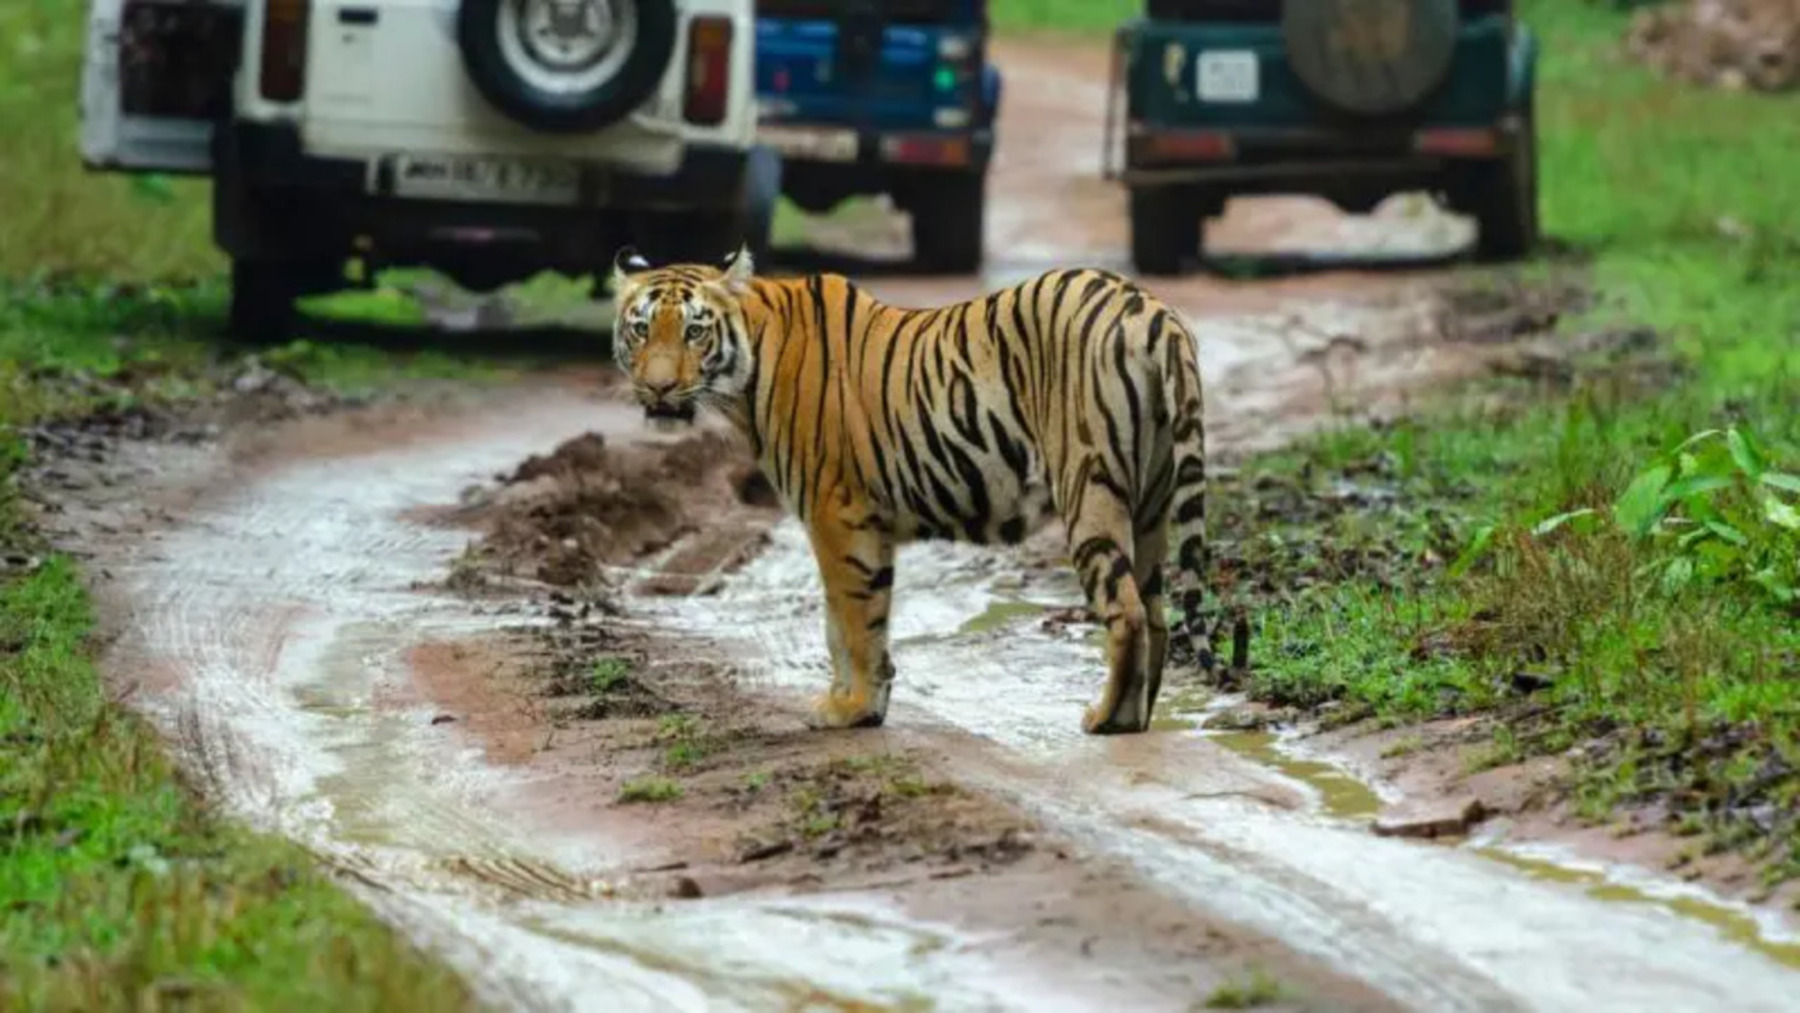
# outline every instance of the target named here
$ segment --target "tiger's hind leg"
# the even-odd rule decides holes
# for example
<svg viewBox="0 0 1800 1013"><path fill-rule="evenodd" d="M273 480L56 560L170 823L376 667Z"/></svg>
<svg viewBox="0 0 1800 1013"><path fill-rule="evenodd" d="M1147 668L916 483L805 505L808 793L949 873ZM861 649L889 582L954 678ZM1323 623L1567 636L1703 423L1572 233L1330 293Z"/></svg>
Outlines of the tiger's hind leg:
<svg viewBox="0 0 1800 1013"><path fill-rule="evenodd" d="M1132 565L1132 528L1128 506L1109 486L1092 482L1077 497L1072 516L1067 521L1071 558L1091 608L1103 621L1107 630L1108 679L1100 700L1085 711L1082 728L1091 735L1144 732L1150 721L1150 686L1148 665L1152 651L1146 613Z"/></svg>
<svg viewBox="0 0 1800 1013"><path fill-rule="evenodd" d="M1148 651L1146 664L1147 690L1146 713L1153 719L1167 658L1170 633L1165 592L1164 566L1167 554L1168 531L1166 517L1147 528L1139 528L1134 535L1134 575L1144 604Z"/></svg>
<svg viewBox="0 0 1800 1013"><path fill-rule="evenodd" d="M829 690L816 699L808 724L815 729L877 727L884 723L894 675L889 649L888 623L894 573L895 547L891 538L867 517L848 517L834 510L812 520L812 544L826 594L827 633L832 679Z"/></svg>

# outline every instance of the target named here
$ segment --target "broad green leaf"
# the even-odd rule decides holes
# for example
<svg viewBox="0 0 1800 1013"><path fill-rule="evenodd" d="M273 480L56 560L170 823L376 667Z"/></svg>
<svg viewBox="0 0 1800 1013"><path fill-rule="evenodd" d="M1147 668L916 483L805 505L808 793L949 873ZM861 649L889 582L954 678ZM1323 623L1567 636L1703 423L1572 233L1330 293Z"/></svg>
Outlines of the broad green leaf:
<svg viewBox="0 0 1800 1013"><path fill-rule="evenodd" d="M1749 540L1742 532L1728 523L1716 521L1710 521L1706 523L1706 527L1720 538L1734 545L1741 546L1747 545Z"/></svg>
<svg viewBox="0 0 1800 1013"><path fill-rule="evenodd" d="M1540 537L1546 535L1574 520L1594 516L1596 511L1591 508L1583 508L1555 515L1542 521L1533 528L1533 535Z"/></svg>
<svg viewBox="0 0 1800 1013"><path fill-rule="evenodd" d="M1763 456L1752 435L1734 426L1727 432L1727 443L1733 460L1741 471L1754 480L1758 478L1767 468Z"/></svg>
<svg viewBox="0 0 1800 1013"><path fill-rule="evenodd" d="M1687 550L1697 543L1714 536L1710 529L1704 526L1684 533L1677 541L1678 547L1683 550Z"/></svg>
<svg viewBox="0 0 1800 1013"><path fill-rule="evenodd" d="M1704 441L1721 435L1725 431L1718 429L1708 429L1693 434L1676 447L1672 453L1679 454Z"/></svg>
<svg viewBox="0 0 1800 1013"><path fill-rule="evenodd" d="M1787 473L1771 471L1766 471L1759 476L1759 481L1768 486L1792 492L1800 493L1800 477Z"/></svg>
<svg viewBox="0 0 1800 1013"><path fill-rule="evenodd" d="M1669 465L1657 465L1639 474L1619 497L1613 507L1614 515L1621 528L1634 537L1644 537L1667 510L1667 503L1661 494L1670 479L1671 471Z"/></svg>
<svg viewBox="0 0 1800 1013"><path fill-rule="evenodd" d="M1732 486L1736 483L1732 478L1720 475L1706 475L1702 474L1680 479L1669 484L1664 492L1666 500L1680 501L1719 489Z"/></svg>
<svg viewBox="0 0 1800 1013"><path fill-rule="evenodd" d="M1800 510L1773 495L1765 494L1763 498L1764 517L1770 522L1789 530L1800 530Z"/></svg>
<svg viewBox="0 0 1800 1013"><path fill-rule="evenodd" d="M1495 525L1488 524L1477 529L1470 543L1447 570L1448 576L1459 577L1466 573L1489 550L1496 531Z"/></svg>

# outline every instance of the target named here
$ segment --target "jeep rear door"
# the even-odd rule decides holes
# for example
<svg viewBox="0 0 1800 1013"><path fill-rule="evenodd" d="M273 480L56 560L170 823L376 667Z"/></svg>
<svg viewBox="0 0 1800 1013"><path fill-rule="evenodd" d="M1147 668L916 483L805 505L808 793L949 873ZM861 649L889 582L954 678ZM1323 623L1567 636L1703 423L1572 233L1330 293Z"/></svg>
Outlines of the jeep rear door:
<svg viewBox="0 0 1800 1013"><path fill-rule="evenodd" d="M204 174L210 168L212 123L230 112L232 78L241 46L244 0L90 0L80 97L81 125L79 143L83 163L94 169Z"/></svg>
<svg viewBox="0 0 1800 1013"><path fill-rule="evenodd" d="M820 123L872 130L968 127L977 118L984 50L984 2L966 0L758 0L756 87L766 122Z"/></svg>

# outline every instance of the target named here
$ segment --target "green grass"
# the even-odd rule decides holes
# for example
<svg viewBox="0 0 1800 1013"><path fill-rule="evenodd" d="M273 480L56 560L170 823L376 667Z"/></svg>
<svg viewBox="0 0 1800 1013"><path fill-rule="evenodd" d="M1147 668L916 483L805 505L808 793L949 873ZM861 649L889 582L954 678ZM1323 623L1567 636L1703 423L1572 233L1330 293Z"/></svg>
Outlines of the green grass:
<svg viewBox="0 0 1800 1013"><path fill-rule="evenodd" d="M1222 983L1213 990L1203 1004L1205 1009L1252 1009L1272 1005L1281 1000L1283 993L1279 981L1260 969L1254 969L1244 976Z"/></svg>
<svg viewBox="0 0 1800 1013"><path fill-rule="evenodd" d="M989 7L991 21L1000 32L1012 29L1045 29L1072 34L1092 35L1109 34L1113 27L1124 21L1141 15L1143 8L1142 0L992 0Z"/></svg>
<svg viewBox="0 0 1800 1013"><path fill-rule="evenodd" d="M471 1004L460 981L416 952L311 867L310 857L292 846L235 830L212 819L168 765L153 731L108 697L91 659L92 610L74 565L64 557L49 554L37 569L0 578L0 741L7 760L0 768L0 1009L87 1010L155 1008L187 998L197 1008L332 1009L466 1008ZM38 548L20 525L17 503L9 496L0 503L0 539L10 553Z"/></svg>
<svg viewBox="0 0 1800 1013"><path fill-rule="evenodd" d="M1478 766L1583 746L1570 789L1596 819L1623 805L1662 801L1712 842L1763 859L1770 879L1800 874L1795 805L1800 802L1800 623L1773 584L1791 583L1800 540L1789 526L1794 497L1745 473L1722 434L1693 447L1704 495L1661 496L1671 452L1695 433L1736 426L1760 439L1757 467L1800 475L1800 227L1800 176L1788 170L1800 138L1800 100L1698 90L1658 80L1617 56L1623 17L1597 6L1530 0L1520 8L1546 41L1539 90L1544 210L1548 232L1573 247L1602 302L1571 328L1649 324L1664 336L1675 370L1616 364L1587 372L1573 391L1513 400L1508 408L1452 410L1382 431L1346 430L1250 465L1244 489L1260 474L1320 491L1339 479L1380 484L1398 498L1299 525L1332 534L1311 542L1269 519L1227 518L1225 538L1248 564L1314 551L1340 574L1265 600L1253 650L1252 693L1302 706L1336 699L1391 722L1498 709L1509 716L1503 735L1471 760ZM1387 551L1383 565L1341 564L1345 538ZM1680 536L1716 519L1743 538L1716 535L1684 548ZM1568 257L1524 269L1540 281L1575 269ZM1595 512L1541 533L1542 522L1582 509Z"/></svg>
<svg viewBox="0 0 1800 1013"><path fill-rule="evenodd" d="M685 793L682 785L667 777L649 775L627 781L622 785L618 794L618 800L622 803L661 803L679 799Z"/></svg>
<svg viewBox="0 0 1800 1013"><path fill-rule="evenodd" d="M204 181L143 179L86 173L80 164L77 134L80 58L86 6L55 0L11 0L0 8L0 136L6 137L6 156L0 159L0 208L6 208L6 227L0 230L0 277L23 278L48 276L105 277L117 282L212 276L224 265L211 243L208 189Z"/></svg>

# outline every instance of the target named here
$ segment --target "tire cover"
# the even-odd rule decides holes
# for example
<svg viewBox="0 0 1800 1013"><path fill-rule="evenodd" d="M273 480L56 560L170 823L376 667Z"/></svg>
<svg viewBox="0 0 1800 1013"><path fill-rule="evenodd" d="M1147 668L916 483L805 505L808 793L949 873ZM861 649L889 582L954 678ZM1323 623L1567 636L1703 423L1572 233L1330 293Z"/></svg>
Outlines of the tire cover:
<svg viewBox="0 0 1800 1013"><path fill-rule="evenodd" d="M546 91L522 77L503 54L500 35L500 7L519 4L521 0L462 0L457 15L457 35L466 71L479 92L491 105L517 122L532 129L556 133L586 132L610 126L636 110L657 89L675 49L678 18L674 0L625 0L633 5L637 25L629 54L615 73L585 91Z"/></svg>
<svg viewBox="0 0 1800 1013"><path fill-rule="evenodd" d="M1290 64L1302 83L1322 101L1342 111L1365 117L1401 113L1419 104L1437 88L1449 72L1455 53L1459 23L1457 0L1289 0L1283 11L1283 32Z"/></svg>

